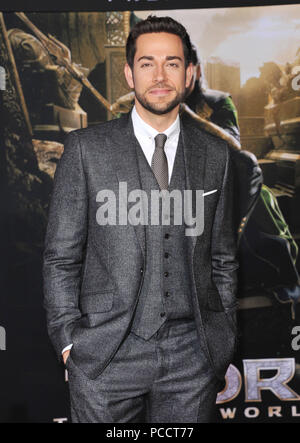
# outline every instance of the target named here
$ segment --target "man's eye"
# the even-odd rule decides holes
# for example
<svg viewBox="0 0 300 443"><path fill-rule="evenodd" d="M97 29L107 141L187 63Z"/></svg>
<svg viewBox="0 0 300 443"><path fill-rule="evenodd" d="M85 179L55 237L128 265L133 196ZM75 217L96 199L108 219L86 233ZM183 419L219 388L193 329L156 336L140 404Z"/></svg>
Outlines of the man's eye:
<svg viewBox="0 0 300 443"><path fill-rule="evenodd" d="M145 67L151 66L151 64L149 63L145 63L141 65L142 68Z"/></svg>
<svg viewBox="0 0 300 443"><path fill-rule="evenodd" d="M178 68L176 67L178 67L180 66L176 63L169 63L170 66Z"/></svg>

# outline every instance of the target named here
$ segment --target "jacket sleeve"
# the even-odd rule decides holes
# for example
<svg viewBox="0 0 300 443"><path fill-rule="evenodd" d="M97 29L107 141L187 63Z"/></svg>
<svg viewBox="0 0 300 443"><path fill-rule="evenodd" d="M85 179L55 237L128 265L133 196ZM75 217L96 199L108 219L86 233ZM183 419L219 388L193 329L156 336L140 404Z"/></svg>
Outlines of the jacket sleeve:
<svg viewBox="0 0 300 443"><path fill-rule="evenodd" d="M79 137L74 131L66 136L64 147L64 151L58 164L54 179L54 185L49 208L48 223L45 240L43 259L44 306L47 314L47 326L49 335L60 360L62 349L72 343L71 334L74 327L74 322L82 316L78 305L80 288L82 264L87 232L87 209L88 201L85 178L82 161Z"/></svg>
<svg viewBox="0 0 300 443"><path fill-rule="evenodd" d="M238 231L238 236L239 240L244 231L246 223L248 220L258 200L261 190L263 180L261 169L255 156L248 151L231 149L235 179L236 199L236 203L238 206L236 210L236 228ZM240 225L242 221L244 224Z"/></svg>
<svg viewBox="0 0 300 443"><path fill-rule="evenodd" d="M212 233L212 277L220 295L225 311L230 311L236 307L237 271L238 267L237 256L237 237L234 220L234 210L233 167L229 148L228 147L226 163L221 192L219 198L215 215Z"/></svg>

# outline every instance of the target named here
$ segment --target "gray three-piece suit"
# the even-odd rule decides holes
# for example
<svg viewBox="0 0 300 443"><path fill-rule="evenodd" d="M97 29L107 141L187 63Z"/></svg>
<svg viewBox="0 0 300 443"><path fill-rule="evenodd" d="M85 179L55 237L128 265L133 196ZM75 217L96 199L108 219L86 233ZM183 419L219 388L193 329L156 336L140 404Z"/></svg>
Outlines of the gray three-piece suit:
<svg viewBox="0 0 300 443"><path fill-rule="evenodd" d="M67 362L70 389L72 418L73 422L203 422L210 420L217 393L234 352L236 341L236 241L233 224L231 159L226 142L204 132L188 117L180 116L180 133L172 175L168 190L203 190L209 194L204 197L204 232L198 236L185 236L185 224L175 224L172 210L170 224L151 225L151 206L148 204L148 224L119 224L119 183L126 182L128 195L132 190L142 189L150 199L151 190L159 190L159 186L134 133L130 112L120 118L93 127L72 132L66 138L64 152L56 170L44 254L44 290L49 334L59 357L65 346L74 344ZM100 204L97 192L107 189L113 191L116 197L117 224L103 226L96 221L96 214ZM135 202L126 201L128 213ZM196 210L193 197L193 216Z"/></svg>

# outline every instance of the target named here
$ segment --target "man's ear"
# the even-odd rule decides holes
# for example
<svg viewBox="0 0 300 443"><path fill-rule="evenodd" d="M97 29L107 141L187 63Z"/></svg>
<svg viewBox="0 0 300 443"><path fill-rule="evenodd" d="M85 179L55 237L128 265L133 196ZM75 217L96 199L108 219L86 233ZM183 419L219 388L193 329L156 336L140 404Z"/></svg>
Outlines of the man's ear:
<svg viewBox="0 0 300 443"><path fill-rule="evenodd" d="M194 67L192 63L190 63L186 69L186 80L185 87L189 87L190 84L194 73Z"/></svg>
<svg viewBox="0 0 300 443"><path fill-rule="evenodd" d="M133 75L132 71L127 62L124 67L124 74L127 82L130 88L134 89Z"/></svg>

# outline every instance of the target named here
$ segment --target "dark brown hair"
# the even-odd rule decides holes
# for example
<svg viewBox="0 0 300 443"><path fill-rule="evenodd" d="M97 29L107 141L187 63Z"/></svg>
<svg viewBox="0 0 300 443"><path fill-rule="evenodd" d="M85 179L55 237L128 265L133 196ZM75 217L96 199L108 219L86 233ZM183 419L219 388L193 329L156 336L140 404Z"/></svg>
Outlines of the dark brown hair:
<svg viewBox="0 0 300 443"><path fill-rule="evenodd" d="M191 61L193 64L195 66L200 63L200 57L198 56L198 52L196 47L195 47L193 43L192 46L191 57Z"/></svg>
<svg viewBox="0 0 300 443"><path fill-rule="evenodd" d="M190 38L184 26L170 17L166 16L164 17L160 17L149 15L146 19L139 22L132 28L127 39L126 48L126 56L127 62L131 69L133 69L134 58L136 51L136 41L139 36L143 34L150 33L154 33L165 32L177 35L181 38L183 46L184 55L185 59L185 66L186 68L191 61L192 46L191 45Z"/></svg>

